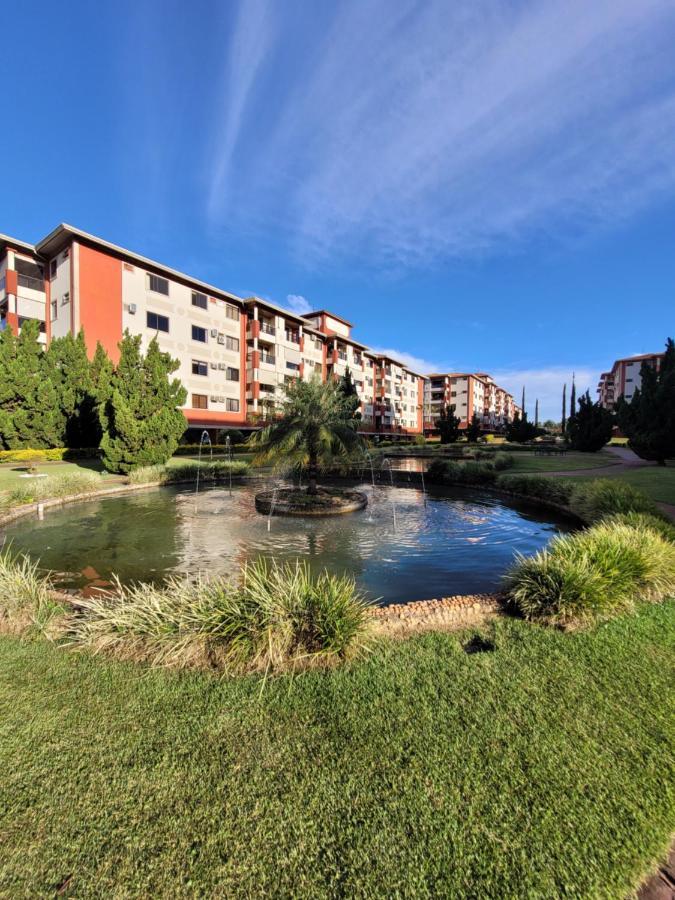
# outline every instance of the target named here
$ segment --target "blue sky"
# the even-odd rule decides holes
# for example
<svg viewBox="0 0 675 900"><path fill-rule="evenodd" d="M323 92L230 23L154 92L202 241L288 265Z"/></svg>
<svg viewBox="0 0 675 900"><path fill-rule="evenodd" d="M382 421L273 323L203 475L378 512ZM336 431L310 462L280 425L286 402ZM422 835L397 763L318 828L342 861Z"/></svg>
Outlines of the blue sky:
<svg viewBox="0 0 675 900"><path fill-rule="evenodd" d="M63 220L241 294L255 294L298 309L328 307L356 323L356 338L411 358L421 368L489 371L517 394L525 382L529 401L539 396L543 415L559 417L561 383L575 370L579 387L595 386L599 372L619 356L658 350L675 330L675 8L674 0L456 0L349 0L264 0L9 4L3 11L3 179L0 231L35 241Z"/></svg>

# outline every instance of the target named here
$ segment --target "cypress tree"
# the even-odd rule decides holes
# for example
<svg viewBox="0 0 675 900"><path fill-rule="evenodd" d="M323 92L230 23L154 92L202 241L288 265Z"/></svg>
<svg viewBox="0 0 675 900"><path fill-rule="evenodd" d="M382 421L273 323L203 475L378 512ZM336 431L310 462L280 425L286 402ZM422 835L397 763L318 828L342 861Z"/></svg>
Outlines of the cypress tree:
<svg viewBox="0 0 675 900"><path fill-rule="evenodd" d="M71 334L52 340L45 356L45 361L48 375L56 391L61 433L60 446L70 447L97 446L99 444L89 444L83 439L90 437L84 433L82 416L85 399L92 393L91 366L88 358L83 330L75 338Z"/></svg>
<svg viewBox="0 0 675 900"><path fill-rule="evenodd" d="M666 350L658 371L644 361L641 368L641 388L635 391L629 404L621 397L616 405L617 416L619 427L629 439L629 445L641 458L657 461L659 465L665 465L668 458L675 458L675 344L670 337L666 344Z"/></svg>
<svg viewBox="0 0 675 900"><path fill-rule="evenodd" d="M347 367L344 374L340 379L338 383L339 389L343 395L350 418L360 420L362 417L359 411L360 403L360 399L349 367Z"/></svg>
<svg viewBox="0 0 675 900"><path fill-rule="evenodd" d="M448 407L444 404L441 409L440 415L436 422L436 427L439 432L441 444L455 443L458 440L460 428L460 418L455 415L455 405L451 403Z"/></svg>
<svg viewBox="0 0 675 900"><path fill-rule="evenodd" d="M113 375L110 395L105 403L102 422L104 431L101 443L103 464L109 471L126 473L139 466L165 463L174 452L188 424L180 408L188 394L178 379L170 379L170 375L179 367L179 362L160 350L155 338L150 342L146 354L141 353L141 336L131 336L127 330L120 344L120 359Z"/></svg>
<svg viewBox="0 0 675 900"><path fill-rule="evenodd" d="M613 414L605 409L597 402L593 403L587 390L580 398L577 412L568 419L568 431L570 446L575 450L583 452L597 452L610 440L613 428Z"/></svg>
<svg viewBox="0 0 675 900"><path fill-rule="evenodd" d="M481 434L481 427L479 419L476 413L474 412L467 428L467 440L471 443L476 443Z"/></svg>
<svg viewBox="0 0 675 900"><path fill-rule="evenodd" d="M0 442L5 449L44 449L59 446L63 431L63 422L59 409L57 394L48 373L44 352L38 341L39 327L37 320L28 320L23 323L19 336L15 335L9 327L0 333Z"/></svg>
<svg viewBox="0 0 675 900"><path fill-rule="evenodd" d="M525 420L526 414L525 404L526 400L525 388L524 384L522 388L521 407L521 414Z"/></svg>
<svg viewBox="0 0 675 900"><path fill-rule="evenodd" d="M570 419L575 416L576 412L576 395L575 376L573 372L570 401L570 406L569 417Z"/></svg>
<svg viewBox="0 0 675 900"><path fill-rule="evenodd" d="M539 408L538 397L535 401L535 419L534 423L535 427L539 427Z"/></svg>
<svg viewBox="0 0 675 900"><path fill-rule="evenodd" d="M562 399L562 408L561 431L562 435L564 436L566 432L567 416L566 391L566 382L563 386Z"/></svg>

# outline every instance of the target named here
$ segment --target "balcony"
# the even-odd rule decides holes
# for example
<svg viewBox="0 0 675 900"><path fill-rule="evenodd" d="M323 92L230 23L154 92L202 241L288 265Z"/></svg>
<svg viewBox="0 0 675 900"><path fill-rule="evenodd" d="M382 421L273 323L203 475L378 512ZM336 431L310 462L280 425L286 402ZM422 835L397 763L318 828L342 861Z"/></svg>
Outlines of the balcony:
<svg viewBox="0 0 675 900"><path fill-rule="evenodd" d="M41 279L19 273L17 275L17 285L43 293L45 293L44 281Z"/></svg>
<svg viewBox="0 0 675 900"><path fill-rule="evenodd" d="M266 363L270 365L276 365L276 357L269 353L261 352L260 359L261 363Z"/></svg>
<svg viewBox="0 0 675 900"><path fill-rule="evenodd" d="M285 333L285 337L288 342L299 344L300 342L300 338L299 333L287 330Z"/></svg>
<svg viewBox="0 0 675 900"><path fill-rule="evenodd" d="M272 325L266 322L261 320L260 325L260 332L271 336L275 336L276 332L276 328Z"/></svg>
<svg viewBox="0 0 675 900"><path fill-rule="evenodd" d="M347 356L346 352L340 351L338 351L338 359L345 362L347 361Z"/></svg>

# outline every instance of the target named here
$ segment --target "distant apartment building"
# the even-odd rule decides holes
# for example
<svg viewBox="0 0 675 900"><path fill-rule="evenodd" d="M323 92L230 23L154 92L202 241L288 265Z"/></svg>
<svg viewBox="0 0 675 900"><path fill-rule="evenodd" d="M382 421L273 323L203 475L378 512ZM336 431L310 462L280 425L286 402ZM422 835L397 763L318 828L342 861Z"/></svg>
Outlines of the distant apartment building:
<svg viewBox="0 0 675 900"><path fill-rule="evenodd" d="M641 387L641 368L644 363L658 370L663 353L656 354L645 354L619 359L615 361L610 371L601 374L598 387L599 402L604 408L612 410L619 397L623 397L627 401L631 400L636 389Z"/></svg>
<svg viewBox="0 0 675 900"><path fill-rule="evenodd" d="M444 409L454 406L456 415L460 420L460 428L466 429L475 412L478 417L482 428L487 431L497 431L503 429L514 417L516 410L513 396L495 383L491 376L485 373L435 373L427 376L425 387L425 430L434 431L437 421Z"/></svg>
<svg viewBox="0 0 675 900"><path fill-rule="evenodd" d="M0 327L18 331L27 318L40 322L40 341L47 345L52 338L83 330L90 355L99 341L114 361L118 356L118 344L125 330L142 336L145 346L155 336L161 349L179 360L178 374L188 393L184 412L190 428L254 427L274 415L282 398L284 385L295 378L339 378L350 368L361 402L363 432L402 434L422 433L425 378L397 360L376 353L352 337L352 324L325 309L301 316L256 297L242 298L70 226L60 225L35 246L0 235Z"/></svg>

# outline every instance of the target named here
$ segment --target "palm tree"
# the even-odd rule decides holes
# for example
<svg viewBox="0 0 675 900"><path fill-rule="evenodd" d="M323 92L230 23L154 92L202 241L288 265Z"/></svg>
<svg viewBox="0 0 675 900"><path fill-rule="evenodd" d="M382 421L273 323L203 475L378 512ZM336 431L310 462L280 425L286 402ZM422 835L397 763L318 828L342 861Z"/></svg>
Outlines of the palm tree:
<svg viewBox="0 0 675 900"><path fill-rule="evenodd" d="M335 456L347 454L362 442L357 432L358 422L338 382L330 381L323 383L316 375L311 381L297 379L285 386L285 397L282 403L279 419L253 436L250 443L257 450L256 463L277 462L299 463L308 467L308 494L317 494L318 465L329 463Z"/></svg>

